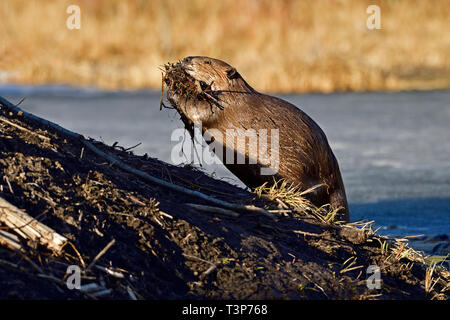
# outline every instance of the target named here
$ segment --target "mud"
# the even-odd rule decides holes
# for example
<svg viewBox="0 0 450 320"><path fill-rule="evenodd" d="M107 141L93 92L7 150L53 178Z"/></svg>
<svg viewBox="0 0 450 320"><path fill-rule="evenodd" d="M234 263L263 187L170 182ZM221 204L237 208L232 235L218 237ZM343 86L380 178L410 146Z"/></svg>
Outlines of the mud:
<svg viewBox="0 0 450 320"><path fill-rule="evenodd" d="M73 246L66 246L63 253L58 255L38 247L27 246L27 251L23 253L13 252L0 246L0 299L90 299L94 296L75 290L70 290L61 282L56 282L42 277L36 266L45 274L63 280L68 265L86 266L113 238L116 242L99 260L96 264L124 274L123 278L114 277L95 267L83 273L82 284L99 283L110 291L100 299L130 299L130 289L138 299L432 299L447 299L448 272L438 267L434 273L437 283L428 293L425 289L426 264L401 252L392 239L392 251L383 250L383 240L371 235L357 241L346 230L338 226L324 224L306 213L278 213L276 220L257 214L243 213L236 218L195 210L185 204L190 203L210 205L204 201L149 183L121 170L85 148L81 141L70 137L14 113L2 106L0 116L30 131L23 131L0 120L0 196L68 238ZM95 141L95 146L135 168L162 179L227 201L273 207L271 203L258 199L256 195L222 181L211 178L195 168L174 166L147 156L138 156L116 145L110 146ZM374 263L381 268L382 289L368 289L366 268ZM37 134L51 139L44 139Z"/></svg>

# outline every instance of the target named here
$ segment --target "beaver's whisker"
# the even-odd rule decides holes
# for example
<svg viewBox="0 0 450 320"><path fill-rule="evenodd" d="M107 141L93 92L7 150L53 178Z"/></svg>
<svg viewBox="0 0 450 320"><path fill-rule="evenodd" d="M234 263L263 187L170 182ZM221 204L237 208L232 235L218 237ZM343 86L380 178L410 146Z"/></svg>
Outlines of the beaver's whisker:
<svg viewBox="0 0 450 320"><path fill-rule="evenodd" d="M224 109L223 106L218 102L221 100L219 100L213 96L209 94L204 91L202 93L208 97L212 100L213 100L213 102L218 108L222 110ZM207 100L210 105L211 105L211 101L209 100Z"/></svg>

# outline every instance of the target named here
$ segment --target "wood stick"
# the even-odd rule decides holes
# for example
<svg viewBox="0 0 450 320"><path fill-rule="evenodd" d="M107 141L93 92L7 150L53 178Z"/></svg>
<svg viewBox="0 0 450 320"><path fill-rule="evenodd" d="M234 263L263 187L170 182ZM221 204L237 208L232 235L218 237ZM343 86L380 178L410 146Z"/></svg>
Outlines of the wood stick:
<svg viewBox="0 0 450 320"><path fill-rule="evenodd" d="M112 289L106 289L92 293L89 294L96 298L99 297L100 297L111 294L112 293Z"/></svg>
<svg viewBox="0 0 450 320"><path fill-rule="evenodd" d="M47 226L43 224L0 197L0 221L20 236L27 240L30 240L38 242L53 251L59 252L68 240Z"/></svg>
<svg viewBox="0 0 450 320"><path fill-rule="evenodd" d="M325 235L321 234L317 234L308 232L306 232L299 230L292 230L293 232L297 234L301 234L305 236L318 237L322 238Z"/></svg>
<svg viewBox="0 0 450 320"><path fill-rule="evenodd" d="M112 276L117 278L122 279L125 277L123 273L116 271L110 269L102 266L96 265L95 267L100 270L103 271L108 274Z"/></svg>
<svg viewBox="0 0 450 320"><path fill-rule="evenodd" d="M90 270L93 265L108 251L111 246L115 244L115 239L113 239L106 245L104 249L97 254L97 255L88 266L86 269L86 271Z"/></svg>
<svg viewBox="0 0 450 320"><path fill-rule="evenodd" d="M126 288L131 300L138 300L138 299L135 294L129 286L126 287Z"/></svg>
<svg viewBox="0 0 450 320"><path fill-rule="evenodd" d="M11 250L15 251L19 251L23 250L23 247L21 243L19 238L15 235L2 230L0 230L0 245L6 247Z"/></svg>
<svg viewBox="0 0 450 320"><path fill-rule="evenodd" d="M186 205L193 208L198 210L207 212L212 213L224 215L234 217L238 217L241 215L240 214L234 211L217 207L203 205L190 203L186 203Z"/></svg>
<svg viewBox="0 0 450 320"><path fill-rule="evenodd" d="M152 176L145 172L136 169L124 163L119 160L95 147L92 143L86 140L81 134L75 133L60 126L50 121L46 120L27 112L16 106L7 100L0 96L0 102L4 108L5 107L17 113L21 112L23 117L33 120L50 127L57 131L61 132L81 141L86 147L99 156L100 156L107 160L111 163L123 170L138 176L145 180L181 193L202 199L206 201L231 210L244 211L258 213L262 214L273 219L275 218L275 215L262 208L257 207L253 205L245 205L227 202L204 194L200 192L183 187Z"/></svg>
<svg viewBox="0 0 450 320"><path fill-rule="evenodd" d="M10 125L18 129L26 132L30 134L35 135L44 140L49 141L50 141L50 138L39 134L28 129L18 125L2 117L0 117L0 121L1 121Z"/></svg>
<svg viewBox="0 0 450 320"><path fill-rule="evenodd" d="M14 192L11 185L8 177L6 176L4 176L4 180L6 181L11 194L14 194Z"/></svg>

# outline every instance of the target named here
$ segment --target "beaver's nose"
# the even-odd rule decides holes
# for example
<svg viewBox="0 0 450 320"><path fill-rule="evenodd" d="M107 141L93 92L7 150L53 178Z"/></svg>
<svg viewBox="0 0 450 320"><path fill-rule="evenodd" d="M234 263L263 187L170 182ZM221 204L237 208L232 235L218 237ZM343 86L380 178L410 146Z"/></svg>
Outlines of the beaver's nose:
<svg viewBox="0 0 450 320"><path fill-rule="evenodd" d="M192 59L192 57L186 57L183 59L183 63L185 63L185 64L190 62Z"/></svg>

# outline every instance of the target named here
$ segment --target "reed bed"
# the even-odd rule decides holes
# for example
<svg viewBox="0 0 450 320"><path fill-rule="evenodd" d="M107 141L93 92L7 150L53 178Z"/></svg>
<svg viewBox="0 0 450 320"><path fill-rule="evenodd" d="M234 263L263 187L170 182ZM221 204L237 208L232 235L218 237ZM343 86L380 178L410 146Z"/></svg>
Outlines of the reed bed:
<svg viewBox="0 0 450 320"><path fill-rule="evenodd" d="M9 0L0 2L0 82L36 83L64 83L114 89L159 88L162 82L159 67L170 61L176 61L188 55L207 55L227 61L234 66L255 89L270 92L286 92L437 89L450 88L450 20L448 16L450 0L420 0L376 1L381 10L381 30L370 30L366 27L367 7L373 2L357 0L313 1L229 0L217 1L195 0L156 0L152 1L120 0ZM70 30L66 27L67 7L72 4L80 5L81 12L81 29Z"/></svg>

